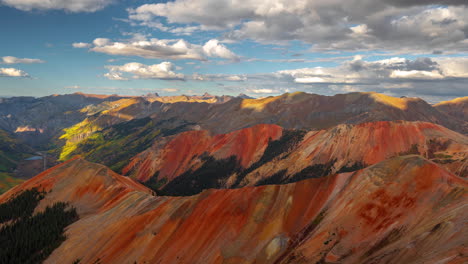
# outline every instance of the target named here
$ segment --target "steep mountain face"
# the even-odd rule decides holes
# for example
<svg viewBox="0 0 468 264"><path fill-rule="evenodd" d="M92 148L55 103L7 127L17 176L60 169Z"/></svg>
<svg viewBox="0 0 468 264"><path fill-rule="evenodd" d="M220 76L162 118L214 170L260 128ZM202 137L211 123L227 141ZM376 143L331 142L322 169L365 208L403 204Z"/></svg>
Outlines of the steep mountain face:
<svg viewBox="0 0 468 264"><path fill-rule="evenodd" d="M443 112L449 115L464 121L468 123L468 96L464 97L458 98L448 101L441 102L439 103L434 105L435 108L441 112Z"/></svg>
<svg viewBox="0 0 468 264"><path fill-rule="evenodd" d="M188 131L173 137L158 139L152 147L134 157L129 165L123 169L123 173L143 182L160 193L170 195L187 195L194 194L208 188L229 188L245 186L294 182L306 178L315 178L342 171L354 171L382 161L391 157L410 154L418 154L437 162L457 175L467 177L468 137L431 123L397 121L399 122L375 122L356 125L341 125L325 130L311 131L285 130L275 125L259 125L229 133L212 136L208 131Z"/></svg>
<svg viewBox="0 0 468 264"><path fill-rule="evenodd" d="M79 258L83 263L202 263L436 263L443 261L462 263L465 257L463 243L467 242L463 230L468 213L464 208L466 197L466 181L446 171L436 164L419 156L411 155L391 159L359 171L306 180L286 185L274 185L225 190L208 190L198 195L187 197L168 197L152 196L146 188L101 166L76 159L56 167L38 176L0 196L1 203L19 191L40 185L50 191L38 207L58 201L66 201L78 209L80 219L68 227L66 233L67 238L50 256L45 263L71 263Z"/></svg>
<svg viewBox="0 0 468 264"><path fill-rule="evenodd" d="M288 182L306 177L315 177L341 171L351 171L365 167L395 156L411 154L419 154L445 167L457 175L464 177L468 176L466 163L468 158L468 137L457 133L446 128L431 123L399 121L395 122L375 122L356 125L341 125L325 130L308 132L304 137L303 141L290 151L279 155L272 163L261 165L243 178L240 186L251 185L272 176L275 182L279 180ZM320 169L324 170L323 174L316 174Z"/></svg>
<svg viewBox="0 0 468 264"><path fill-rule="evenodd" d="M138 155L124 171L126 173L134 167L138 170L139 180L145 180L159 170L159 177L172 179L191 168L199 166L202 157L210 156L217 160L229 158L234 156L241 167L247 168L254 162L260 159L271 140L277 140L281 137L283 130L281 127L274 125L259 125L252 127L243 129L226 134L212 135L209 132L204 130L183 132L173 137L159 141L151 148ZM140 160L144 160L143 164L140 165Z"/></svg>

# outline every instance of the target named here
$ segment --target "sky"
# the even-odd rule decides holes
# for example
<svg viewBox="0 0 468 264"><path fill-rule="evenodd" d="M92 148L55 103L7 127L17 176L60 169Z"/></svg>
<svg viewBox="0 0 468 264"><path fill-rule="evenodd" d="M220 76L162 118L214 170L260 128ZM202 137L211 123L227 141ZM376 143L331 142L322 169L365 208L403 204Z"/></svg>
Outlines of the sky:
<svg viewBox="0 0 468 264"><path fill-rule="evenodd" d="M468 0L195 0L157 1L153 0L0 0L0 96L40 96L78 92L106 94L138 95L156 92L161 95L194 94L236 95L242 93L257 97L261 97L297 91L327 95L342 93L375 91L395 96L415 96L434 102L468 95Z"/></svg>

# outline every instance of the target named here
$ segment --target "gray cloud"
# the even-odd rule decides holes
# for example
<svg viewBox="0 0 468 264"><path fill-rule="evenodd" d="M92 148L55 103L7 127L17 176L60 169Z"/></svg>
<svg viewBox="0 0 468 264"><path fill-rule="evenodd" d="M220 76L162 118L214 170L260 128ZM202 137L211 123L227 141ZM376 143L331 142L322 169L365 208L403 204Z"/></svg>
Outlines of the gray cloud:
<svg viewBox="0 0 468 264"><path fill-rule="evenodd" d="M193 28L195 23L197 30L224 30L226 39L237 40L250 39L260 42L271 42L299 40L312 44L315 51L334 50L375 50L379 49L409 52L431 53L435 51L452 52L461 52L468 51L468 9L465 1L417 1L351 0L347 1L329 0L305 1L293 0L276 0L270 1L246 0L239 4L235 1L225 0L177 0L169 3L147 4L129 10L129 19L135 23L143 25L163 19L175 25L188 24ZM431 4L440 4L444 6L435 6Z"/></svg>
<svg viewBox="0 0 468 264"><path fill-rule="evenodd" d="M323 94L331 94L361 91L371 91L382 92L397 96L418 96L433 101L448 99L455 97L466 96L466 88L468 84L468 57L424 58L419 58L412 60L398 57L376 61L367 61L358 56L354 60L345 61L340 66L325 68L321 67L286 70L271 73L242 75L242 82L228 82L229 75L197 75L197 80L204 81L215 81L223 84L222 88L231 92L235 90L242 92L253 94L257 92L271 95L291 91L305 91Z"/></svg>
<svg viewBox="0 0 468 264"><path fill-rule="evenodd" d="M391 5L398 6L403 6L407 7L408 6L415 6L436 5L468 5L467 1L465 0L387 0L387 3Z"/></svg>

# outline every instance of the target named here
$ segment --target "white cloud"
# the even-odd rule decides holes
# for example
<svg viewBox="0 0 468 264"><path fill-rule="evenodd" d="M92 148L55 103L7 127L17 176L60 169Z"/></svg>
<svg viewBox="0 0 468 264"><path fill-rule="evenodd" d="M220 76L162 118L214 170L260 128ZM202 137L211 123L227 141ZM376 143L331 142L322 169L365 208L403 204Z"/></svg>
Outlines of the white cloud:
<svg viewBox="0 0 468 264"><path fill-rule="evenodd" d="M249 90L249 91L256 94L270 94L279 92L277 90L269 89L253 89Z"/></svg>
<svg viewBox="0 0 468 264"><path fill-rule="evenodd" d="M320 77L298 77L300 78L296 78L293 80L297 83L322 83L326 82L326 80Z"/></svg>
<svg viewBox="0 0 468 264"><path fill-rule="evenodd" d="M77 42L79 43L74 43L71 45L75 48L87 48L91 47L91 44L82 42Z"/></svg>
<svg viewBox="0 0 468 264"><path fill-rule="evenodd" d="M396 70L392 72L391 71L390 78L400 78L421 79L440 79L445 77L439 72L437 71L424 71L412 70L406 71L400 70Z"/></svg>
<svg viewBox="0 0 468 264"><path fill-rule="evenodd" d="M98 47L106 46L107 45L111 43L110 39L106 38L96 38L93 42L94 45Z"/></svg>
<svg viewBox="0 0 468 264"><path fill-rule="evenodd" d="M45 61L38 59L22 58L18 58L11 56L5 56L1 58L1 63L6 64L25 64L40 63L44 63Z"/></svg>
<svg viewBox="0 0 468 264"><path fill-rule="evenodd" d="M111 80L128 80L129 78L125 77L124 74L130 75L134 79L149 79L172 80L184 80L184 75L180 73L174 73L175 65L170 62L163 62L159 64L147 65L140 63L135 62L131 62L120 66L106 66L107 69L109 69L109 73L106 73L104 76Z"/></svg>
<svg viewBox="0 0 468 264"><path fill-rule="evenodd" d="M228 81L244 81L248 79L244 76L234 75L230 75L232 76L227 76L225 79Z"/></svg>
<svg viewBox="0 0 468 264"><path fill-rule="evenodd" d="M440 58L436 59L436 60L440 66L441 70L444 74L446 76L448 76L456 78L468 78L468 57L464 57L455 58L448 57L444 58Z"/></svg>
<svg viewBox="0 0 468 264"><path fill-rule="evenodd" d="M116 72L111 72L107 73L103 74L105 75L102 75L110 80L114 80L123 81L130 80L127 78L122 76L122 73Z"/></svg>
<svg viewBox="0 0 468 264"><path fill-rule="evenodd" d="M235 54L224 46L224 45L220 44L218 40L214 39L210 40L203 46L203 50L206 55L210 57L217 57L221 58L234 60L239 58L235 55Z"/></svg>
<svg viewBox="0 0 468 264"><path fill-rule="evenodd" d="M218 30L226 31L225 38L231 40L250 39L261 42L271 42L300 40L314 45L314 50L364 50L389 49L398 51L430 53L434 51L453 52L461 52L468 51L468 9L466 1L458 0L451 1L435 0L422 1L380 0L316 0L312 1L296 0L271 0L267 1L253 0L176 0L165 3L145 4L133 9L129 9L129 20L142 25L164 20L169 23L165 30L173 30L172 25L189 25L188 33L201 30Z"/></svg>
<svg viewBox="0 0 468 264"><path fill-rule="evenodd" d="M104 38L98 38L93 41L93 45L90 50L93 51L112 55L133 56L137 56L145 58L158 59L168 59L177 60L182 59L203 60L207 60L207 58L220 58L225 59L236 60L239 58L224 45L217 40L213 39L208 41L203 46L190 43L182 39L155 39L157 38L148 39L140 35L138 39L131 39L125 42L112 42L111 40Z"/></svg>
<svg viewBox="0 0 468 264"><path fill-rule="evenodd" d="M179 90L180 89L172 88L165 88L161 89L161 91L168 92L178 92Z"/></svg>
<svg viewBox="0 0 468 264"><path fill-rule="evenodd" d="M114 2L114 0L0 0L0 3L21 10L25 11L40 10L62 10L70 12L94 12L102 9L110 4Z"/></svg>
<svg viewBox="0 0 468 264"><path fill-rule="evenodd" d="M0 77L29 77L29 74L21 70L13 68L0 68Z"/></svg>

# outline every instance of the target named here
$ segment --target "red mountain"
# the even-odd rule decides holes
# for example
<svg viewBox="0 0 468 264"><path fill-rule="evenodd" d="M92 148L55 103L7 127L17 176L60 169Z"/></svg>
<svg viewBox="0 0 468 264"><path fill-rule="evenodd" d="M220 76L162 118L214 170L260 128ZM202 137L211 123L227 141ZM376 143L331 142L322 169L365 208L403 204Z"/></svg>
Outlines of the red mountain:
<svg viewBox="0 0 468 264"><path fill-rule="evenodd" d="M151 148L137 155L122 172L142 182L150 182L165 193L172 194L186 194L185 189L193 186L192 190L203 190L195 186L202 185L206 188L227 188L253 185L285 183L307 178L323 176L340 171L351 171L368 166L392 157L407 154L419 154L440 164L460 176L465 177L467 173L466 161L468 157L468 138L441 126L430 123L402 121L398 122L377 122L354 125L341 125L325 130L305 132L285 130L275 125L259 125L226 134L212 135L207 131L189 131L157 141ZM209 169L227 172L227 174L212 173Z"/></svg>
<svg viewBox="0 0 468 264"><path fill-rule="evenodd" d="M35 186L42 186L51 191L46 196L44 203L66 201L78 208L80 219L68 227L66 232L67 238L44 263L71 263L79 258L83 263L206 263L427 263L446 261L462 263L464 258L465 226L468 215L465 207L467 182L448 172L436 164L418 156L411 155L391 159L357 172L334 175L318 179L310 179L291 184L248 187L231 190L208 190L192 197L155 197L144 187L112 172L103 166L76 159L49 170L1 196L0 202L20 191Z"/></svg>

